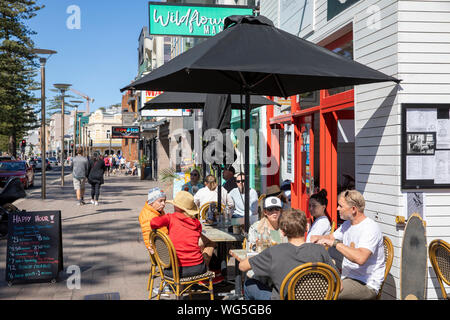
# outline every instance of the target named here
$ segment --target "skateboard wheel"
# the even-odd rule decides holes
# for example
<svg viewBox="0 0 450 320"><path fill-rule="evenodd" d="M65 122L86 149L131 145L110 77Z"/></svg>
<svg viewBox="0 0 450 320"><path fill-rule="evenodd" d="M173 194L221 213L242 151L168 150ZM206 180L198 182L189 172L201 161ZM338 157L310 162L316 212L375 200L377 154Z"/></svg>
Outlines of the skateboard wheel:
<svg viewBox="0 0 450 320"><path fill-rule="evenodd" d="M403 216L396 216L395 220L396 224L404 224L405 222L405 217Z"/></svg>

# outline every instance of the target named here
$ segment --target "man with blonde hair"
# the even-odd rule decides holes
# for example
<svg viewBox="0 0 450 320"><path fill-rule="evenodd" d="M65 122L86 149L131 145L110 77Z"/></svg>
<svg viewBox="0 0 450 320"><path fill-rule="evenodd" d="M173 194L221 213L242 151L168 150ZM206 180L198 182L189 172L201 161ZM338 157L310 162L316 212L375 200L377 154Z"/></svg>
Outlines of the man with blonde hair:
<svg viewBox="0 0 450 320"><path fill-rule="evenodd" d="M384 279L385 263L383 241L383 237L377 223L364 215L365 201L361 193L355 190L346 190L339 194L338 199L338 209L340 217L345 221L333 234L322 236L311 236L311 242L333 247L344 256L342 264L342 276L343 280L342 285L343 289L338 298L344 300L366 300L375 299L382 283Z"/></svg>

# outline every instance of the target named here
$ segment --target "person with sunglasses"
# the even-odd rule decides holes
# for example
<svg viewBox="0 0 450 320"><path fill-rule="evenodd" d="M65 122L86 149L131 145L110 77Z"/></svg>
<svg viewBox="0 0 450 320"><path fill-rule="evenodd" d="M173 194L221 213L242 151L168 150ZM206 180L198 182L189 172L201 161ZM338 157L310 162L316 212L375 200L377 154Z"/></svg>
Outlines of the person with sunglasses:
<svg viewBox="0 0 450 320"><path fill-rule="evenodd" d="M268 239L273 243L283 243L287 242L287 238L282 235L279 229L279 219L282 214L282 202L278 197L272 196L264 199L263 204L263 216L261 219L250 226L248 234L247 249L250 249L257 244L257 242L262 240L264 235Z"/></svg>
<svg viewBox="0 0 450 320"><path fill-rule="evenodd" d="M311 242L320 244L334 248L343 255L342 268L342 285L343 289L340 293L338 299L343 300L375 300L384 278L385 266L385 260L383 240L383 236L377 223L364 214L365 204L365 200L361 193L356 190L347 190L340 193L338 197L338 205L337 209L341 218L346 221L332 234L324 236L311 236Z"/></svg>
<svg viewBox="0 0 450 320"><path fill-rule="evenodd" d="M233 218L243 218L245 215L245 196L244 191L245 177L245 173L240 173L236 175L236 182L238 187L231 190L229 194L232 200L234 205ZM253 188L249 188L249 204L250 214L249 216L250 224L252 224L258 220L258 196L257 192Z"/></svg>
<svg viewBox="0 0 450 320"><path fill-rule="evenodd" d="M181 191L186 191L194 195L196 194L198 190L204 187L204 184L200 182L200 175L199 170L195 169L190 172L190 181L183 185Z"/></svg>

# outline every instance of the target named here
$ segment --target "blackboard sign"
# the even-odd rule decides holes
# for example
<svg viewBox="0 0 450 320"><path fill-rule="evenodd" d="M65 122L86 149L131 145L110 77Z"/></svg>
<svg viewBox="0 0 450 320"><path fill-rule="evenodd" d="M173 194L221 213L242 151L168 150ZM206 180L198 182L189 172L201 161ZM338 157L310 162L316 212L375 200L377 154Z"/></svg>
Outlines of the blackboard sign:
<svg viewBox="0 0 450 320"><path fill-rule="evenodd" d="M63 270L62 238L61 235L61 211L47 211L33 212L21 211L23 212L10 213L8 220L7 256L6 263L6 280L9 285L20 282L33 282L56 281L59 271Z"/></svg>

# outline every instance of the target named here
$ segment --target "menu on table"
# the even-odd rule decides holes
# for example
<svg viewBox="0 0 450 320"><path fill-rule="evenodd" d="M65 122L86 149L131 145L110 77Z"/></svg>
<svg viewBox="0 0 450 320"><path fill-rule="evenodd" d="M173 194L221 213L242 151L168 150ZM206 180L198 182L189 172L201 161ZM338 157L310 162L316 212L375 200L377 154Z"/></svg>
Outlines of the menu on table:
<svg viewBox="0 0 450 320"><path fill-rule="evenodd" d="M62 240L61 233L61 211L47 211L31 212L23 211L10 214L8 220L8 238L7 243L6 274L6 281L10 284L21 282L33 282L56 281L59 271L63 270Z"/></svg>

